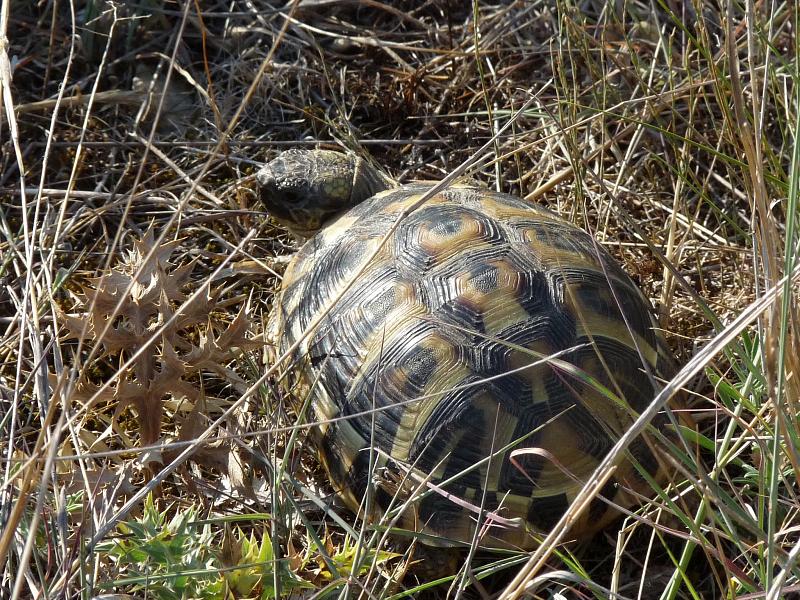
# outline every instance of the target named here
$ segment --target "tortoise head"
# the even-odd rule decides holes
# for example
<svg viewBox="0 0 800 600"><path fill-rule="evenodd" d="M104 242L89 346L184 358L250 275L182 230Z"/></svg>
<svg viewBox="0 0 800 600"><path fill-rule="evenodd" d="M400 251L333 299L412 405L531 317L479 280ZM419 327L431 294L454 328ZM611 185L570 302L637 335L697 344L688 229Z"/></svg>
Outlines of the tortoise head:
<svg viewBox="0 0 800 600"><path fill-rule="evenodd" d="M336 216L375 194L396 185L389 177L359 157L334 151L317 150L290 150L282 153L259 170L256 177L260 199L272 216L299 237L309 238Z"/></svg>

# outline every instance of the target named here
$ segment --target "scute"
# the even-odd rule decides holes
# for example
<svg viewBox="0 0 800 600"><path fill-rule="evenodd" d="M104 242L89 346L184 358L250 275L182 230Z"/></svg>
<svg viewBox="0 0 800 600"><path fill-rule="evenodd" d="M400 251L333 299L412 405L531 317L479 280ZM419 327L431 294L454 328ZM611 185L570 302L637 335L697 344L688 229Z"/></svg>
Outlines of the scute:
<svg viewBox="0 0 800 600"><path fill-rule="evenodd" d="M309 420L340 419L311 431L331 480L355 511L368 487L376 485L374 500L376 519L399 493L401 502L415 489L425 496L400 518L402 526L470 542L479 519L478 507L510 521L491 528L482 543L493 546L533 547L537 535L552 526L616 439L655 396L655 377L670 377L671 364L646 300L618 265L589 235L544 210L507 195L473 187L450 187L404 218L382 249L377 245L400 214L430 188L417 183L383 192L358 205L306 243L288 269L270 328L282 354L314 323L318 324L296 352L292 376L312 398ZM608 500L632 507L630 489L647 494L647 485L630 462L621 464L605 491ZM588 531L599 529L615 516L601 500L579 526ZM647 441L633 445L633 455L657 479L659 467ZM436 489L422 483L428 477Z"/></svg>
<svg viewBox="0 0 800 600"><path fill-rule="evenodd" d="M501 251L505 244L498 222L475 210L456 204L434 203L420 208L401 222L394 237L393 251L399 265L418 275L423 275L439 266L446 264L454 257L470 250L477 261L481 256L492 255Z"/></svg>

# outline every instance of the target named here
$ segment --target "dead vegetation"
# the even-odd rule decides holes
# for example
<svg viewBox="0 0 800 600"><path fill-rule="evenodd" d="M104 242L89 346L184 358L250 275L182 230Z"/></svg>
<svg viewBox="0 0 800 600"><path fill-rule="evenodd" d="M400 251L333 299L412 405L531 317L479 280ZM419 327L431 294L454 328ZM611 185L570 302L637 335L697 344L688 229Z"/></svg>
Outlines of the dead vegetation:
<svg viewBox="0 0 800 600"><path fill-rule="evenodd" d="M401 180L442 178L474 158L466 177L546 205L590 231L617 257L654 303L678 361L695 369L686 385L699 429L674 456L684 480L655 499L659 527L634 522L582 549L547 546L504 593L553 597L784 597L799 590L797 473L798 469L796 298L798 155L797 12L793 3L669 1L652 3L557 0L551 2L269 1L194 2L4 1L0 22L0 73L3 107L0 129L0 415L4 479L0 494L0 596L65 598L114 591L164 597L270 597L278 594L389 597L418 594L432 583L398 579L405 567L362 522L323 509L330 493L265 375L261 333L291 240L261 212L251 188L256 167L282 148L319 145L366 154ZM529 558L523 554L496 557L454 585L451 595L499 593ZM174 596L176 576L188 573L198 587ZM166 543L178 559L164 566L159 560ZM445 596L449 583L428 593Z"/></svg>

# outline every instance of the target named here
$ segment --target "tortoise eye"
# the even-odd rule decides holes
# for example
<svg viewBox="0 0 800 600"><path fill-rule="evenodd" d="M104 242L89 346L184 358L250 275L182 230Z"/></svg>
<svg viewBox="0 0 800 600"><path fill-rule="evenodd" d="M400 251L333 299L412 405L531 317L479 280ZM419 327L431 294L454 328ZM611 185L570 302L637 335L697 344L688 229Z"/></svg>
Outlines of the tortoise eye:
<svg viewBox="0 0 800 600"><path fill-rule="evenodd" d="M302 194L295 189L285 189L280 192L281 199L284 205L291 206L297 206L303 204L304 202L303 194Z"/></svg>

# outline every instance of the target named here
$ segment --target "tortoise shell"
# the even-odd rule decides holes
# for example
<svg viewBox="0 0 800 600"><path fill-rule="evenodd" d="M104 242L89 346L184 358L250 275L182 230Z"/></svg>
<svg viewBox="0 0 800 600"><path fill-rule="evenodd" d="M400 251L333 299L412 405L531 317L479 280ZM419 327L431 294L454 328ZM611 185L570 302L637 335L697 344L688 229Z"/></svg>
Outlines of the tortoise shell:
<svg viewBox="0 0 800 600"><path fill-rule="evenodd" d="M473 186L454 185L436 194L404 218L382 246L380 242L394 222L429 190L432 184L401 185L373 194L374 188L391 184L373 173L364 200L339 216L306 242L288 265L269 328L278 356L292 348L288 379L299 408L309 396L307 421L316 423L310 436L333 485L354 512L369 506L373 519L395 509L402 527L442 537L431 543L471 542L479 530L481 545L530 548L558 520L607 451L657 393L655 378L668 378L674 368L647 301L624 271L589 235L550 212L509 195ZM606 525L618 514L611 505L633 507L651 488L639 470L662 479L651 441L639 439L572 532L585 535ZM286 164L276 162L258 177L261 184L286 179ZM273 190L266 201L275 203L282 192ZM315 178L326 163L311 166ZM319 154L311 152L307 159L318 162Z"/></svg>

